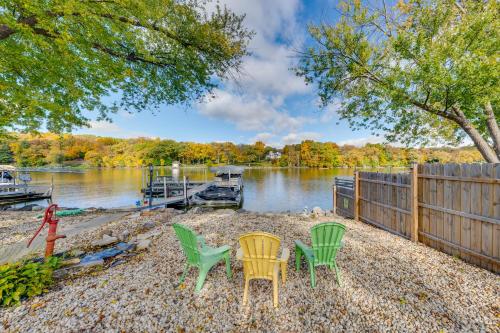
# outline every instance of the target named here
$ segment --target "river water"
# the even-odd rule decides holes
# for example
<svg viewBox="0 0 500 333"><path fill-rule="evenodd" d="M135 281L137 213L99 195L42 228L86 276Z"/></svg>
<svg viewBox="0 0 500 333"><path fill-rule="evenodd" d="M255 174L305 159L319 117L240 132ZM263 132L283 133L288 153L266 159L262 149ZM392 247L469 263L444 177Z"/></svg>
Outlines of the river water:
<svg viewBox="0 0 500 333"><path fill-rule="evenodd" d="M303 210L306 206L310 209L315 206L319 206L324 209L332 209L332 188L334 176L353 175L353 169L315 169L295 168L291 169L273 168L261 168L259 169L246 169L243 174L244 188L244 197L243 208L251 211L268 212L279 212L288 211L297 212ZM33 183L43 183L50 184L52 176L54 181L53 201L62 207L77 207L81 208L96 207L110 208L132 206L142 197L140 192L142 170L134 168L125 168L121 169L94 169L86 170L80 173L70 173L32 172ZM213 176L208 169L192 168L180 169L179 177L186 175L192 180L211 180ZM172 170L166 170L168 175Z"/></svg>

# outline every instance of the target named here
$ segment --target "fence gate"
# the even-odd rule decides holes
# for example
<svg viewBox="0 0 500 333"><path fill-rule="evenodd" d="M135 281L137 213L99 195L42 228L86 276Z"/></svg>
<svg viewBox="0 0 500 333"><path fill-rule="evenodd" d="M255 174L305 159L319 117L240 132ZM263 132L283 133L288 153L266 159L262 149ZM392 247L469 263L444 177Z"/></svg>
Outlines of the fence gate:
<svg viewBox="0 0 500 333"><path fill-rule="evenodd" d="M346 217L350 218L354 218L354 177L335 177L334 188L334 201L333 206L335 210L336 214Z"/></svg>

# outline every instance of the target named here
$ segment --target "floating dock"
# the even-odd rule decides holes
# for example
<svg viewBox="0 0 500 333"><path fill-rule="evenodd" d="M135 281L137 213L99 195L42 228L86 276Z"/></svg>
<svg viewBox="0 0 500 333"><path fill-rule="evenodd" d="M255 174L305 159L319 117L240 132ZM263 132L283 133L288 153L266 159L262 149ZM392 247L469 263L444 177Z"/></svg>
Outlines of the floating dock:
<svg viewBox="0 0 500 333"><path fill-rule="evenodd" d="M242 174L244 169L240 167L229 166L213 168L210 170L215 173L215 177L213 181L192 181L187 177L183 176L181 180L177 180L181 177L174 177L158 174L154 177L154 168L149 167L149 176L143 177L143 182L146 186L141 189L144 197L144 202L151 206L179 206L183 207L196 205L203 206L220 207L241 206L243 198L243 187Z"/></svg>

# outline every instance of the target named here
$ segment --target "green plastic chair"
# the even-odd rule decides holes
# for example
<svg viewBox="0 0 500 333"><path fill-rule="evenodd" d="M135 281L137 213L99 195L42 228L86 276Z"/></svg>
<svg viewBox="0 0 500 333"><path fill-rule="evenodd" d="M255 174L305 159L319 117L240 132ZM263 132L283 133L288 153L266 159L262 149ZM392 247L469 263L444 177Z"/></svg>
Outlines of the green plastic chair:
<svg viewBox="0 0 500 333"><path fill-rule="evenodd" d="M311 282L311 286L315 289L316 281L315 268L316 266L325 265L331 269L335 267L337 283L341 286L341 280L340 271L336 262L336 256L339 249L343 246L342 239L345 232L345 227L343 224L332 222L328 222L319 224L311 228L312 249L299 240L295 241L295 250L296 270L300 271L301 258L304 256L308 264Z"/></svg>
<svg viewBox="0 0 500 333"><path fill-rule="evenodd" d="M206 245L204 237L196 235L192 230L185 226L180 224L174 224L173 227L182 247L187 259L184 271L180 279L179 284L183 283L190 267L196 267L199 269L199 273L195 291L198 292L201 290L207 274L211 268L221 260L225 260L227 277L231 279L232 275L230 264L230 246L224 246L216 248L213 248Z"/></svg>

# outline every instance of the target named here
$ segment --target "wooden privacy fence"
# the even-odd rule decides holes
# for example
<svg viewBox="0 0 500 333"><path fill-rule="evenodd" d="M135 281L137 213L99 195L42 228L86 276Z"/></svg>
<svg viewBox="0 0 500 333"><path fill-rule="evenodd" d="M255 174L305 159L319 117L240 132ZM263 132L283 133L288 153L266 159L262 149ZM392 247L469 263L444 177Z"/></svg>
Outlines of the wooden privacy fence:
<svg viewBox="0 0 500 333"><path fill-rule="evenodd" d="M407 173L389 173L357 172L352 182L353 210L354 219L371 224L414 241L420 241L429 246L449 254L458 256L469 262L500 273L500 164L486 164L430 164L416 165ZM338 207L342 205L340 199L344 194L338 194L344 190L335 185L334 206L339 215L350 217L350 213Z"/></svg>

